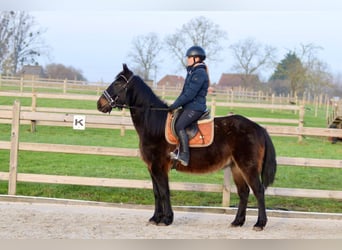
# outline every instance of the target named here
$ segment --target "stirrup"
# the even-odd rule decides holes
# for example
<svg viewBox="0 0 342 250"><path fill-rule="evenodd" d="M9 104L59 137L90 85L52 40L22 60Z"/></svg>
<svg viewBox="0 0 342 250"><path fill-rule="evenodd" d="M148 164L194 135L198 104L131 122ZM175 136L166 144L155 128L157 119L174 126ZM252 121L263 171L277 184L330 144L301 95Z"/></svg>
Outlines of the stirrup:
<svg viewBox="0 0 342 250"><path fill-rule="evenodd" d="M170 151L170 156L171 160L175 160L180 162L183 166L188 166L188 161L190 160L186 161L181 158L180 157L180 152L178 148L175 151L171 152Z"/></svg>
<svg viewBox="0 0 342 250"><path fill-rule="evenodd" d="M171 159L174 160L178 160L179 152L178 148L176 149L172 152L169 153L171 154L169 154Z"/></svg>

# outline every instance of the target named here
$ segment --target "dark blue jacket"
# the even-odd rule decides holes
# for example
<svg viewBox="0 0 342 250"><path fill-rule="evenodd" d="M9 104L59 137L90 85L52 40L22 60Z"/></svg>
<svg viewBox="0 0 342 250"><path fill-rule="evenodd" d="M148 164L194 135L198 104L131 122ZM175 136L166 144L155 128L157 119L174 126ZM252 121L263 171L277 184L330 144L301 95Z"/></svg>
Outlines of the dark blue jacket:
<svg viewBox="0 0 342 250"><path fill-rule="evenodd" d="M209 85L209 78L206 70L206 66L204 63L193 67L189 67L183 88L181 93L175 101L170 107L170 109L176 109L180 107L184 109L199 111L203 111L203 112L207 109L206 102L206 97Z"/></svg>

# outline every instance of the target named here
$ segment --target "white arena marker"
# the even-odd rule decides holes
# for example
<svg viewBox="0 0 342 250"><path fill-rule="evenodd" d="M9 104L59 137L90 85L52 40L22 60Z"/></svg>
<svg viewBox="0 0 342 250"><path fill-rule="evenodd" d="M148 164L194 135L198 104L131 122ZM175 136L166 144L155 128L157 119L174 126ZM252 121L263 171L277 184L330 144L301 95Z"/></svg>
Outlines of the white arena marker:
<svg viewBox="0 0 342 250"><path fill-rule="evenodd" d="M85 130L85 125L86 119L85 115L74 115L73 122L73 129L76 130Z"/></svg>

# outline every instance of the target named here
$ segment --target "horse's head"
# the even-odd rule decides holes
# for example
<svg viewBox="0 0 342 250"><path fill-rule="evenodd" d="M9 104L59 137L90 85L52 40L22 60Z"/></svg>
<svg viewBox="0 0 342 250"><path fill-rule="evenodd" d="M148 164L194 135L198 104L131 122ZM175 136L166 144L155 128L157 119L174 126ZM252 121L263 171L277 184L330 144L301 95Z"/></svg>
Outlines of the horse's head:
<svg viewBox="0 0 342 250"><path fill-rule="evenodd" d="M98 110L104 113L110 113L113 108L117 108L122 109L126 103L126 93L128 86L129 83L132 79L134 75L132 71L128 68L126 64L123 64L123 71L122 71L117 75L115 79L107 89L102 94L97 102L97 106Z"/></svg>

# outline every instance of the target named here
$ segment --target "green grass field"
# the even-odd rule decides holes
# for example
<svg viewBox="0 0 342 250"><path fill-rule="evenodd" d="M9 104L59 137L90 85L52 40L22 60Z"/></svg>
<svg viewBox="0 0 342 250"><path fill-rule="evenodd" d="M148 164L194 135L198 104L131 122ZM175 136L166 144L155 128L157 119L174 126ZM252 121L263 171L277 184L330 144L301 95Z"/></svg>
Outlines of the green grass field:
<svg viewBox="0 0 342 250"><path fill-rule="evenodd" d="M150 179L146 166L139 158L49 153L19 151L19 173L29 173L66 175L136 179ZM36 133L31 133L29 126L23 124L20 128L20 142L33 142L115 147L138 148L138 138L135 131L127 131L125 136L121 138L119 130L101 129L87 129L83 131L77 131L67 127L60 127L38 126ZM152 190L114 188L26 183L18 183L17 190L18 195L53 197L136 204L154 204ZM342 190L342 174L341 169L280 166L279 165L274 186L279 187L335 190ZM308 137L304 138L303 142L298 143L296 137L272 137L278 156L336 159L341 159L342 151L341 143L333 145L326 138ZM267 196L266 201L266 207L302 211L333 212L342 212L342 202L330 199L310 199ZM171 191L173 205L214 206L221 206L221 194L215 193ZM233 109L217 107L216 115L224 115L231 111L251 117L265 117L298 119L298 115L290 111L274 111L258 109ZM209 183L223 183L223 175L222 171L213 174L199 175L191 175L170 171L170 181ZM96 104L92 102L43 99L38 99L38 106L45 107L96 109ZM307 107L305 118L305 126L316 127L325 127L325 109L319 109L318 117L314 116L313 108ZM0 171L8 172L9 151L0 149ZM10 141L10 124L0 124L0 141ZM0 105L13 105L13 98L1 97ZM7 194L7 182L2 181L0 185L0 194ZM20 98L22 106L31 106L31 98ZM235 206L239 200L233 193L230 205ZM251 194L249 206L256 206L254 196Z"/></svg>

